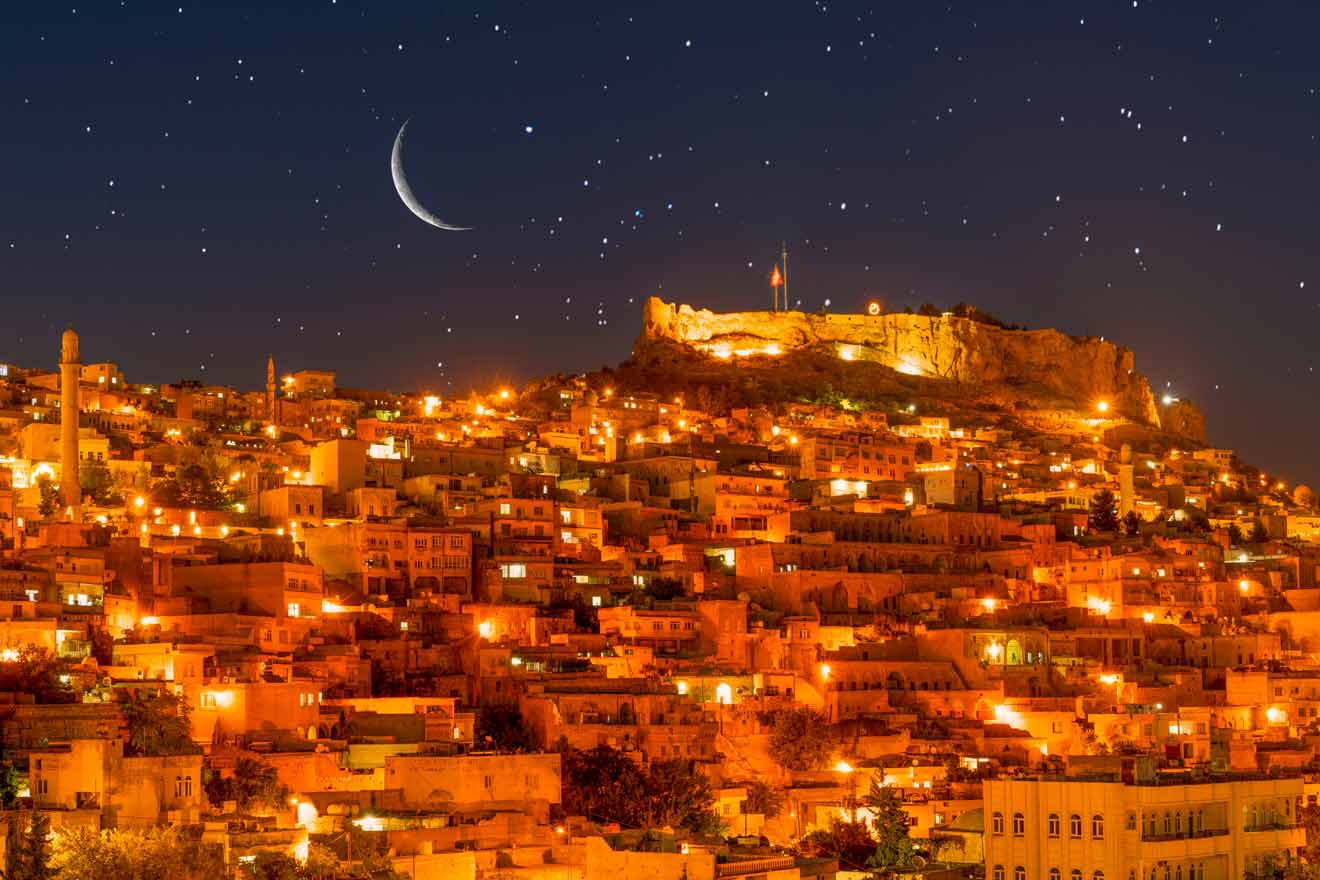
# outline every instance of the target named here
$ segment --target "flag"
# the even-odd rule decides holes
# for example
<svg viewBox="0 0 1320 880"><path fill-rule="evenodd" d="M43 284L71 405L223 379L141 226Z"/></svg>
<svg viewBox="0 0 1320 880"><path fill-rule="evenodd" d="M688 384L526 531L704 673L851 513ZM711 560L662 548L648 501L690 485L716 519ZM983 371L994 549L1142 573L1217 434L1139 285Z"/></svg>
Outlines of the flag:
<svg viewBox="0 0 1320 880"><path fill-rule="evenodd" d="M770 279L771 286L774 288L782 287L783 281L778 265L776 264L773 269Z"/></svg>

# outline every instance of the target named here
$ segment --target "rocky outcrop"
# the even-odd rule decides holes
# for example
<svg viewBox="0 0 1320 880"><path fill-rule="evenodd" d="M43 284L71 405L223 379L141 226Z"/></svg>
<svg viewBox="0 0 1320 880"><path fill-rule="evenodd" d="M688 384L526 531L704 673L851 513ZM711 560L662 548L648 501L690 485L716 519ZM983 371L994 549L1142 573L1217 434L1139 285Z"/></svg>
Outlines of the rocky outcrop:
<svg viewBox="0 0 1320 880"><path fill-rule="evenodd" d="M831 352L844 361L873 361L904 374L955 383L1034 387L1085 410L1104 400L1112 412L1157 428L1161 427L1161 409L1144 376L1135 372L1133 351L1101 339L1072 337L1056 330L1011 330L953 315L925 316L901 313L875 315L748 312L718 314L652 298L646 301L639 349L658 343L674 344L722 359L780 355L803 350ZM1182 408L1178 422L1184 431L1197 421L1191 412Z"/></svg>

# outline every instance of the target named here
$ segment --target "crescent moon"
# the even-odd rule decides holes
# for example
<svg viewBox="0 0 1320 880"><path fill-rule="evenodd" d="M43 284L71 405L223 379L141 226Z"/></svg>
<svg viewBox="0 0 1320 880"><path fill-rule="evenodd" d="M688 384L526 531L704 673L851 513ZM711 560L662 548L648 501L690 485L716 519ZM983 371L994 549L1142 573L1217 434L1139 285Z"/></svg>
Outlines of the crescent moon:
<svg viewBox="0 0 1320 880"><path fill-rule="evenodd" d="M402 163L402 149L405 132L410 120L406 120L399 130L394 141L391 157L391 173L394 185L399 196L407 208L419 219L440 229L450 231L465 231L472 228L452 225L442 219L422 205L413 192L407 180Z"/></svg>

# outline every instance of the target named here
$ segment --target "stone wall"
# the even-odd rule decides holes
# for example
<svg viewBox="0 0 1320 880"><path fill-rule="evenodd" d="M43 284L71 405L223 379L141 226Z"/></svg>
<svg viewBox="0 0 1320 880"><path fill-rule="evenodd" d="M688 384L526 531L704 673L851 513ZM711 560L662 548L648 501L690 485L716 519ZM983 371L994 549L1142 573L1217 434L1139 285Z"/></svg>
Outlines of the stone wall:
<svg viewBox="0 0 1320 880"><path fill-rule="evenodd" d="M1160 408L1144 376L1135 372L1133 351L1097 338L1073 337L1056 330L1008 330L961 317L891 313L876 316L795 312L743 312L719 314L650 297L644 307L642 337L639 346L655 342L676 344L723 359L753 356L775 356L801 350L831 351L843 360L876 362L908 375L970 383L1029 383L1074 401L1081 409L1101 400L1109 401L1113 412L1158 427L1161 421Z"/></svg>

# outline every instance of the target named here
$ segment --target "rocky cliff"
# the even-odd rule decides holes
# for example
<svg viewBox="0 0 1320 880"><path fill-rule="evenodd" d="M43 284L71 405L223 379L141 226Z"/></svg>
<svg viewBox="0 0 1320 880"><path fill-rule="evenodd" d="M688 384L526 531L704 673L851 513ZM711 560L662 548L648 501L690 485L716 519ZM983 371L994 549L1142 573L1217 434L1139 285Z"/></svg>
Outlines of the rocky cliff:
<svg viewBox="0 0 1320 880"><path fill-rule="evenodd" d="M1100 339L1072 337L1056 330L1011 330L957 316L924 316L902 313L873 315L748 312L720 314L651 298L645 304L639 355L649 347L672 345L719 359L778 357L796 352L831 353L843 361L872 362L909 376L952 386L1009 386L1038 389L1043 396L1071 404L1078 410L1091 410L1099 400L1108 402L1111 413L1161 429L1161 409L1144 376L1135 372L1133 351Z"/></svg>

